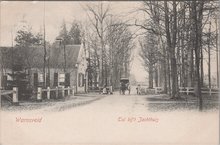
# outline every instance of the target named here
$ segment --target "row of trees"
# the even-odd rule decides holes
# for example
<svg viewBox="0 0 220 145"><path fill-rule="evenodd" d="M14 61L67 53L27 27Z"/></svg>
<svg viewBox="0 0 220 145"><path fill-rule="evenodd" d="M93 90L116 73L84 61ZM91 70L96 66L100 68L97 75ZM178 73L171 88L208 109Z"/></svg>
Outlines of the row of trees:
<svg viewBox="0 0 220 145"><path fill-rule="evenodd" d="M89 85L93 88L102 87L107 85L111 85L116 88L119 87L119 82L121 77L129 77L129 67L131 59L131 52L134 47L133 39L133 35L129 29L128 25L115 15L112 14L110 5L106 4L99 2L95 4L83 5L87 14L88 20L86 23L82 24L81 22L75 21L71 24L71 27L68 31L65 21L63 21L60 32L56 39L58 40L62 40L63 45L62 46L65 50L65 45L72 44L83 44L86 52L88 64L88 73Z"/></svg>
<svg viewBox="0 0 220 145"><path fill-rule="evenodd" d="M89 19L88 26L85 32L85 42L88 49L89 63L89 82L90 86L96 87L100 86L101 87L107 85L111 85L116 88L119 87L119 82L121 77L129 77L129 66L131 59L131 52L134 47L133 39L133 35L126 24L126 23L121 20L116 16L111 13L110 5L103 4L101 1L97 4L92 4L84 6Z"/></svg>
<svg viewBox="0 0 220 145"><path fill-rule="evenodd" d="M201 89L204 85L204 70L203 66L204 60L204 55L208 55L208 72L209 82L208 87L211 87L211 60L210 62L211 55L211 51L218 53L213 48L217 48L217 27L216 23L217 15L217 3L213 1L181 1L144 1L141 8L138 10L143 12L149 16L143 23L135 21L135 25L144 29L148 33L140 41L142 56L149 73L149 87L153 87L153 79L152 75L155 74L155 84L163 86L166 93L170 93L173 98L180 98L179 87L194 87L196 91L196 95L200 101L200 110L202 107Z"/></svg>

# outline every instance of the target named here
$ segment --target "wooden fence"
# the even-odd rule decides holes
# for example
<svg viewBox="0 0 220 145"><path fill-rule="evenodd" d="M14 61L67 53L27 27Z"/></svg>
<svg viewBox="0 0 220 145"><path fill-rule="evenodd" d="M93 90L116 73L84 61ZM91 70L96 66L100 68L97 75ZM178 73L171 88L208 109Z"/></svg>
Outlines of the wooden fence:
<svg viewBox="0 0 220 145"><path fill-rule="evenodd" d="M219 93L219 89L217 88L201 88L201 93L204 94L209 94L211 96L213 94L218 94ZM195 93L195 89L192 87L179 87L179 92L182 93L186 93L188 95L191 93Z"/></svg>
<svg viewBox="0 0 220 145"><path fill-rule="evenodd" d="M63 97L68 96L74 94L74 87L69 87L65 88L64 86L60 87L52 88L48 87L47 89L43 89L40 87L38 87L37 92L37 100L40 101L42 100L42 96L43 92L46 92L47 99L50 99L51 95L51 92L55 92L55 98L58 98L59 94L59 91L61 91L61 96ZM65 95L65 90L67 92L66 94L68 95Z"/></svg>
<svg viewBox="0 0 220 145"><path fill-rule="evenodd" d="M14 105L18 105L19 104L18 97L18 88L17 87L13 87L13 90L0 90L0 96L2 100L2 96L3 96ZM12 97L9 96L12 95Z"/></svg>
<svg viewBox="0 0 220 145"><path fill-rule="evenodd" d="M63 85L63 87L59 87L53 88L48 87L47 89L43 89L40 87L38 87L37 92L37 101L42 101L42 96L43 92L46 92L47 99L50 99L51 95L51 92L54 91L55 93L55 98L58 98L59 92L60 90L61 92L62 97L68 96L74 94L74 87L69 87L65 88ZM0 96L2 99L2 95L3 96L14 105L18 105L19 104L18 93L18 89L17 87L13 87L13 90L0 90ZM12 97L10 96L11 94L12 96Z"/></svg>
<svg viewBox="0 0 220 145"><path fill-rule="evenodd" d="M141 86L140 92L142 93L140 94L159 94L163 91L162 88L163 87L156 87L151 89L146 86Z"/></svg>
<svg viewBox="0 0 220 145"><path fill-rule="evenodd" d="M157 87L150 89L146 87L148 86L142 86L141 89L141 94L159 94L163 92L163 91L162 87ZM217 94L219 93L219 89L217 88L201 88L201 93L204 94L209 94L211 96L213 94ZM195 93L195 89L192 87L179 87L179 92L182 93L186 93L188 95L191 93L195 94L193 93Z"/></svg>

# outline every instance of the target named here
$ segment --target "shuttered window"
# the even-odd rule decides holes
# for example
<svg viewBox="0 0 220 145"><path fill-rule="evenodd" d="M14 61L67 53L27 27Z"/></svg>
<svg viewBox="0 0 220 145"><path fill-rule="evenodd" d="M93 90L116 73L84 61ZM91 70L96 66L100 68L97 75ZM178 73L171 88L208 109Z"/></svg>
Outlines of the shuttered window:
<svg viewBox="0 0 220 145"><path fill-rule="evenodd" d="M34 73L34 82L33 83L35 88L38 87L38 73Z"/></svg>
<svg viewBox="0 0 220 145"><path fill-rule="evenodd" d="M51 74L47 73L46 78L46 86L49 87L50 85L50 75Z"/></svg>
<svg viewBox="0 0 220 145"><path fill-rule="evenodd" d="M54 73L54 82L53 86L58 86L58 73Z"/></svg>
<svg viewBox="0 0 220 145"><path fill-rule="evenodd" d="M66 73L65 76L65 86L70 86L70 73Z"/></svg>

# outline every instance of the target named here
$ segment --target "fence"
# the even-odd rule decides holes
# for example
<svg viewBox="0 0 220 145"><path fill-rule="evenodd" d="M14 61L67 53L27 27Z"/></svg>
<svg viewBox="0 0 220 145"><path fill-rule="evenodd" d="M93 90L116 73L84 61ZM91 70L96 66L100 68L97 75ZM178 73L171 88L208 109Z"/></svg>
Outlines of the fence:
<svg viewBox="0 0 220 145"><path fill-rule="evenodd" d="M162 93L163 89L162 91L162 87L156 87L151 89L146 86L142 86L140 91L142 95L143 94L158 94Z"/></svg>
<svg viewBox="0 0 220 145"><path fill-rule="evenodd" d="M152 89L148 88L144 86L142 86L141 89L141 94L158 94L162 93L163 90L162 87L156 87ZM209 94L211 96L213 94L217 94L219 93L219 89L217 88L201 88L201 93L204 94ZM182 93L186 93L188 95L191 93L195 94L193 93L195 93L195 89L192 87L179 87L179 92Z"/></svg>
<svg viewBox="0 0 220 145"><path fill-rule="evenodd" d="M211 96L213 94L218 94L219 93L219 89L215 88L201 88L201 93L205 94L209 94ZM179 92L182 93L187 93L185 94L189 95L189 93L195 93L195 89L192 87L179 87Z"/></svg>
<svg viewBox="0 0 220 145"><path fill-rule="evenodd" d="M53 92L54 90L55 94L55 98L58 98L59 96L59 91L61 91L61 96L64 97L65 97L65 94L68 96L72 94L74 94L74 87L69 87L65 88L63 85L62 87L58 88L59 87L53 88L48 87L47 89L43 89L40 87L38 87L37 92L37 100L40 101L42 100L42 96L43 92L46 92L47 99L50 99L51 97L51 92ZM67 93L64 92L66 91Z"/></svg>
<svg viewBox="0 0 220 145"><path fill-rule="evenodd" d="M48 87L47 89L43 89L39 87L38 86L37 93L37 100L40 101L42 100L42 96L43 92L46 92L47 99L50 99L51 93L53 90L55 93L55 98L58 98L59 92L60 91L61 91L62 97L68 96L72 94L74 94L74 87L70 87L64 88L64 86L59 88L58 87L54 88L52 88ZM18 89L17 87L13 87L13 90L0 90L0 97L4 96L4 97L14 105L19 105L18 94ZM12 96L12 97L10 96L11 94Z"/></svg>
<svg viewBox="0 0 220 145"><path fill-rule="evenodd" d="M17 105L19 104L18 99L18 88L17 87L13 87L13 90L0 90L0 97L4 96L7 100L11 102L12 104ZM12 95L12 99L10 96L8 95Z"/></svg>

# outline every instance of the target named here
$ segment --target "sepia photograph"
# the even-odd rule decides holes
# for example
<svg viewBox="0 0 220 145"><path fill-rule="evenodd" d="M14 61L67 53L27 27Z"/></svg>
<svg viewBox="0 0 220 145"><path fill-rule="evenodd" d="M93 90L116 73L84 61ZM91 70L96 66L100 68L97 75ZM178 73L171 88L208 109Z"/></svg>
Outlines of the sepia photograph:
<svg viewBox="0 0 220 145"><path fill-rule="evenodd" d="M0 145L216 145L220 144L219 131L219 101L220 49L219 45L220 35L220 22L219 1L215 0L169 1L154 0L126 1L82 1L0 1L0 99L1 103L0 116Z"/></svg>

